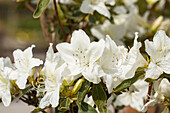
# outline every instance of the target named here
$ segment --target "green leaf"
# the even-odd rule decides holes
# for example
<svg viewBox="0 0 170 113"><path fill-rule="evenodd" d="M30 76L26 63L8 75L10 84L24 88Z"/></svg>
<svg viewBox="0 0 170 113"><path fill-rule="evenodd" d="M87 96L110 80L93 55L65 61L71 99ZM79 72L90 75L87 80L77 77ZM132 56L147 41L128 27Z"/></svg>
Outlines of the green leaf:
<svg viewBox="0 0 170 113"><path fill-rule="evenodd" d="M94 109L96 108L94 108L90 105L84 102L79 102L77 101L76 103L81 113L96 113L98 112Z"/></svg>
<svg viewBox="0 0 170 113"><path fill-rule="evenodd" d="M170 79L170 74L165 74L165 73L160 76L160 77Z"/></svg>
<svg viewBox="0 0 170 113"><path fill-rule="evenodd" d="M78 97L77 100L79 101L83 101L84 98L89 89L90 85L90 82L86 80L82 83L82 85L78 93Z"/></svg>
<svg viewBox="0 0 170 113"><path fill-rule="evenodd" d="M58 110L62 111L66 111L69 110L69 107L72 102L73 104L73 100L69 99L71 98L66 98L60 105L58 109Z"/></svg>
<svg viewBox="0 0 170 113"><path fill-rule="evenodd" d="M95 24L96 22L96 20L94 16L93 15L89 15L89 19L90 23Z"/></svg>
<svg viewBox="0 0 170 113"><path fill-rule="evenodd" d="M29 113L39 113L40 111L44 111L45 109L51 107L49 106L46 107L42 109L39 107L37 107L32 111Z"/></svg>
<svg viewBox="0 0 170 113"><path fill-rule="evenodd" d="M100 85L102 84L94 84L92 90L92 96L95 103L98 108L98 110L102 113L107 113L106 103L107 97L105 91L104 91L102 86Z"/></svg>
<svg viewBox="0 0 170 113"><path fill-rule="evenodd" d="M33 18L39 18L44 11L45 11L48 6L50 2L50 0L39 0L38 5L37 3L37 7L33 15Z"/></svg>
<svg viewBox="0 0 170 113"><path fill-rule="evenodd" d="M120 83L116 88L115 87L113 91L115 92L119 92L127 88L128 88L134 83L138 80L144 77L143 73L138 73L140 74L137 74L133 77L129 79L124 80L122 83Z"/></svg>
<svg viewBox="0 0 170 113"><path fill-rule="evenodd" d="M165 107L163 111L160 113L168 113L168 109L169 111L168 107Z"/></svg>
<svg viewBox="0 0 170 113"><path fill-rule="evenodd" d="M156 80L157 79L146 78L145 81L149 83L150 83Z"/></svg>

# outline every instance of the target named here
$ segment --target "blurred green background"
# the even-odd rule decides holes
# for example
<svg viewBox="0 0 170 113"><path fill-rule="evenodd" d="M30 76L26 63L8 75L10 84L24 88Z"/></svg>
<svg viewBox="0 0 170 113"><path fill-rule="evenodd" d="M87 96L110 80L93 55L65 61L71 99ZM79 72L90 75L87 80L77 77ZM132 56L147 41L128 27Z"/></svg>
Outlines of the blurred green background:
<svg viewBox="0 0 170 113"><path fill-rule="evenodd" d="M11 0L0 0L0 56L2 57L6 57L8 56L13 60L12 54L15 49L21 49L23 50L32 44L36 44L36 48L34 48L35 57L37 57L41 59L44 59L46 50L48 46L48 45L43 36L40 23L38 19L33 19L32 14L29 10L21 5L18 4Z"/></svg>

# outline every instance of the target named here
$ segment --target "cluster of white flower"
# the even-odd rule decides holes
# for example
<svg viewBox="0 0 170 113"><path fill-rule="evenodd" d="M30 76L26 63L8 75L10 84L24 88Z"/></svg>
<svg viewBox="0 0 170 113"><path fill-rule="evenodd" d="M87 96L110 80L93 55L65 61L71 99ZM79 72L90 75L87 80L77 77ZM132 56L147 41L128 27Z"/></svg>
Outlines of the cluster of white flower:
<svg viewBox="0 0 170 113"><path fill-rule="evenodd" d="M66 80L68 84L72 81L82 76L87 80L95 84L99 83L103 80L107 88L109 93L112 93L113 89L121 83L121 82L134 76L137 68L141 67L145 68L146 73L145 78L138 80L137 82L130 86L128 90L119 95L116 100L115 105L129 105L139 111L143 110L144 112L147 107L156 103L163 101L165 97L170 97L170 91L168 87L170 83L166 78L163 79L158 77L163 73L170 74L169 67L170 69L170 45L168 45L170 42L170 38L166 35L164 31L158 31L154 37L153 42L148 40L145 41L146 51L152 60L148 63L141 54L139 49L143 45L137 41L138 37L138 33L135 33L135 37L133 47L129 49L122 46L117 46L115 42L107 35L105 40L101 39L97 42L90 42L90 39L87 35L83 30L78 30L73 32L71 40L71 43L61 43L56 46L58 52L54 54L53 47L52 49L53 44L50 44L49 48L46 54L46 58L43 69L41 70L40 74L46 76L45 83L45 87L46 95L41 99L39 107L43 108L51 104L55 108L59 103L60 88L64 80ZM32 50L35 45L32 46L23 51L18 49L13 52L14 60L15 64L12 64L9 58L0 58L0 97L5 106L9 106L11 99L10 89L13 85L11 81L13 81L17 84L20 89L24 89L26 87L27 79L32 73L32 69L36 66L43 64L43 61L33 58ZM157 79L159 79L153 83L154 85L154 89L153 98L151 97L150 101L144 105L144 101L147 96L148 83L144 81L147 78Z"/></svg>

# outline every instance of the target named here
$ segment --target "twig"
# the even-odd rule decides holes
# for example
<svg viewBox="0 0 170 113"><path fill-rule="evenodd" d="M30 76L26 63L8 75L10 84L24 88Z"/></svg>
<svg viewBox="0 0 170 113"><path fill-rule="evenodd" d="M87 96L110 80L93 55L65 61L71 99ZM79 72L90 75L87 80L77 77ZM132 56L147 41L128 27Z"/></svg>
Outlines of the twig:
<svg viewBox="0 0 170 113"><path fill-rule="evenodd" d="M145 103L145 105L148 101L149 103L151 92L153 83L151 83L153 82L149 83L148 94L147 95L147 99ZM147 112L148 111L144 112L147 113Z"/></svg>
<svg viewBox="0 0 170 113"><path fill-rule="evenodd" d="M61 30L65 38L66 40L67 38L67 36L65 31L61 23L61 21L59 17L57 5L56 0L53 0L55 10L56 14L56 17L59 24Z"/></svg>
<svg viewBox="0 0 170 113"><path fill-rule="evenodd" d="M51 38L49 33L48 30L47 26L46 25L45 15L43 13L40 17L40 21L43 32L45 38L48 43L52 42L51 41L51 39L49 38ZM35 9L29 4L26 2L24 2L25 6L32 12L34 13Z"/></svg>
<svg viewBox="0 0 170 113"><path fill-rule="evenodd" d="M47 26L46 25L45 15L43 13L40 17L40 21L43 32L45 38L48 43L52 42L51 41L51 38L49 33L48 30Z"/></svg>
<svg viewBox="0 0 170 113"><path fill-rule="evenodd" d="M29 4L26 2L24 2L25 6L32 12L34 12L35 11L33 7Z"/></svg>

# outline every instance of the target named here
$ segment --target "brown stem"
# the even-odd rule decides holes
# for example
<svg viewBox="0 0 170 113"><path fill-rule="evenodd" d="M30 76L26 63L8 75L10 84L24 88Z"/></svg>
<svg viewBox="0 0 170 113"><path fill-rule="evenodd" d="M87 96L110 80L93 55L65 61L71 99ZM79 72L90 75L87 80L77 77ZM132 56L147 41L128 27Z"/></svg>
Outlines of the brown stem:
<svg viewBox="0 0 170 113"><path fill-rule="evenodd" d="M45 38L48 43L52 42L51 41L51 38L49 32L48 33L48 28L46 24L45 15L43 13L40 17L40 21L43 32Z"/></svg>
<svg viewBox="0 0 170 113"><path fill-rule="evenodd" d="M55 10L56 14L57 21L58 21L60 28L66 40L67 36L66 33L63 27L59 16L58 11L56 0L53 0Z"/></svg>
<svg viewBox="0 0 170 113"><path fill-rule="evenodd" d="M25 6L32 12L34 12L35 11L33 7L29 4L26 2L24 2Z"/></svg>
<svg viewBox="0 0 170 113"><path fill-rule="evenodd" d="M148 101L149 102L152 89L152 87L153 83L151 83L153 82L149 83L148 94L147 95L147 99L145 103L145 105ZM148 111L144 112L147 113L147 112Z"/></svg>

